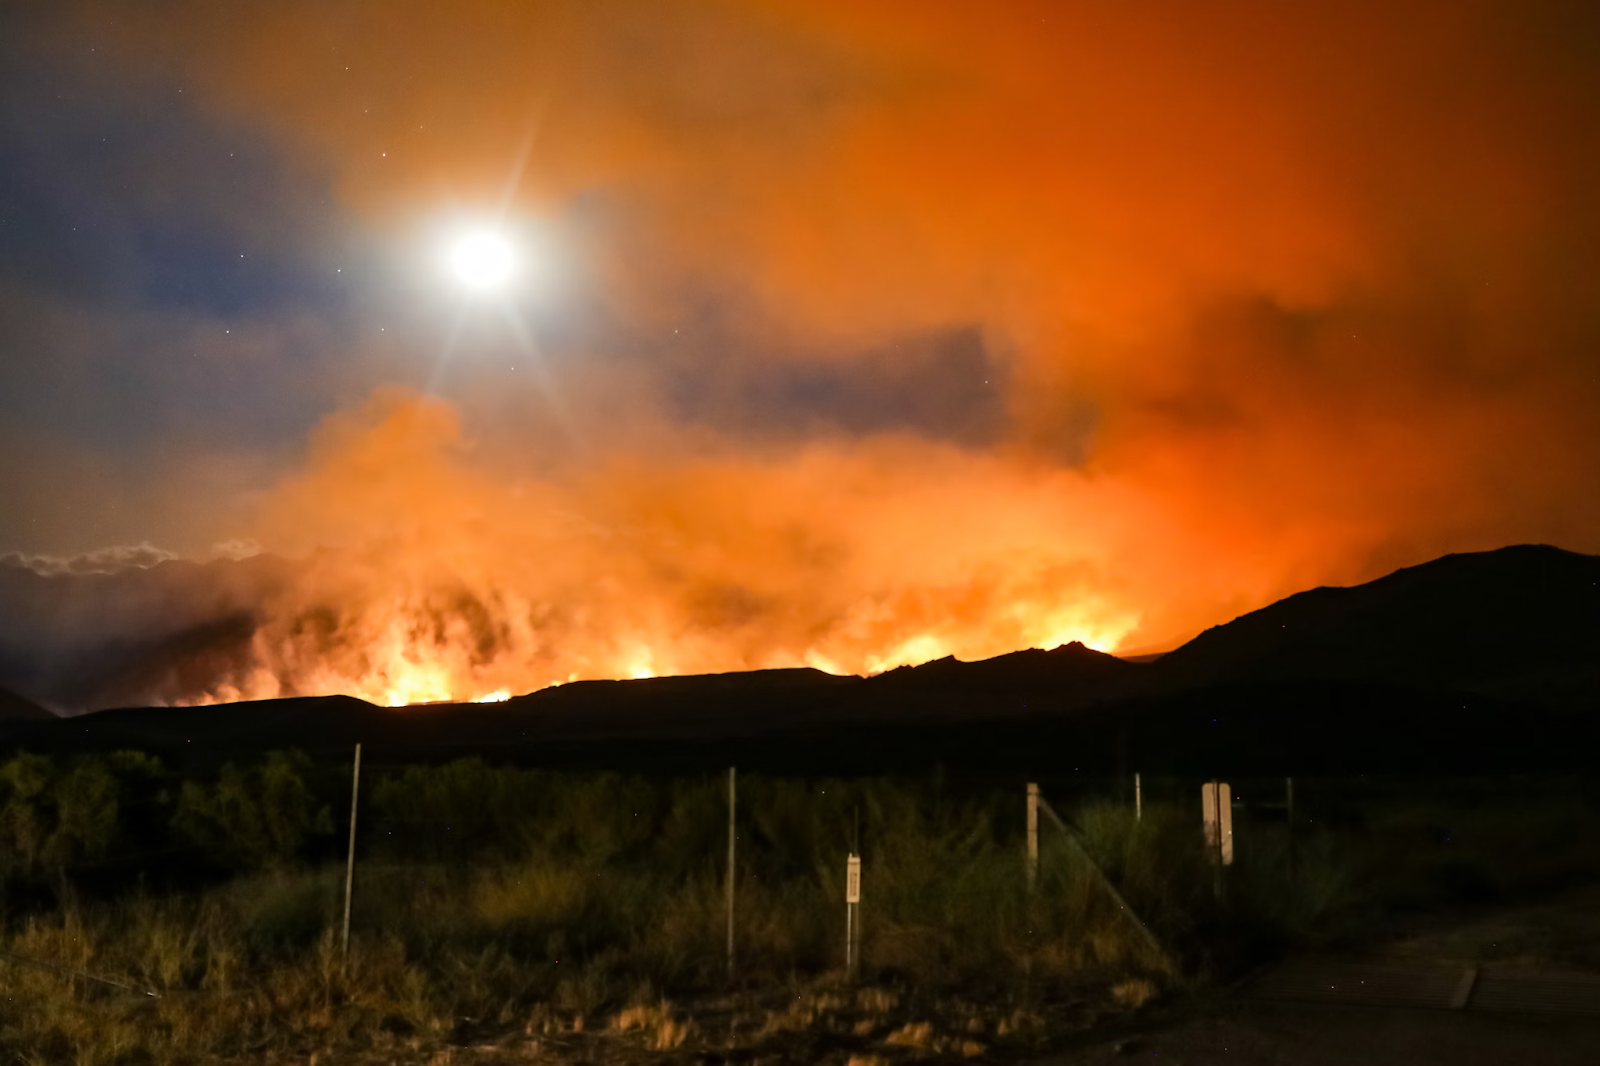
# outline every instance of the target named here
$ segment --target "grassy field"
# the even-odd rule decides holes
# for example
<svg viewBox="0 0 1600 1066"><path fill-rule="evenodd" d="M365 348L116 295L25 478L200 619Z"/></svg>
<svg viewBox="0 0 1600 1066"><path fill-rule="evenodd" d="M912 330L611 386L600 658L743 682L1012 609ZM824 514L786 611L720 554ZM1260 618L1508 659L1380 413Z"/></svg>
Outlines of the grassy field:
<svg viewBox="0 0 1600 1066"><path fill-rule="evenodd" d="M5 876L0 1049L24 1062L98 1063L302 1059L314 1053L425 1061L450 1047L491 1047L480 1054L612 1057L715 1048L725 1057L825 1060L921 1053L1005 1058L1184 986L1211 984L1294 944L1348 942L1393 912L1535 893L1594 877L1600 856L1576 828L1595 805L1576 785L1526 784L1510 801L1483 784L1428 790L1363 783L1306 785L1294 833L1269 803L1238 808L1239 858L1217 900L1198 827L1198 782L1150 785L1141 821L1125 803L1062 791L1056 801L1085 850L1044 826L1039 878L1030 892L1024 859L1022 791L923 781L740 780L733 977L726 963L726 781L565 774L491 767L479 761L365 772L349 957L341 949L347 771L281 752L206 780L182 780L142 754L59 763L23 755L0 767L0 870ZM862 966L855 980L844 976L844 857L855 846L864 857ZM1163 953L1152 951L1098 880L1097 866L1156 935Z"/></svg>

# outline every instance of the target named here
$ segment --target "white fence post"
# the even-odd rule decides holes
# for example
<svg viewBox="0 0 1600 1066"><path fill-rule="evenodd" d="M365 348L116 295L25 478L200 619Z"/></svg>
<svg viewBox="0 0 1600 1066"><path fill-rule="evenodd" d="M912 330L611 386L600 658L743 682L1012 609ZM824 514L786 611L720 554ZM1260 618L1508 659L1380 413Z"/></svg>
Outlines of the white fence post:
<svg viewBox="0 0 1600 1066"><path fill-rule="evenodd" d="M1202 786L1203 829L1211 863L1221 865L1232 865L1234 857L1234 845L1231 812L1232 803L1231 788L1228 783L1213 781Z"/></svg>
<svg viewBox="0 0 1600 1066"><path fill-rule="evenodd" d="M1039 784L1030 782L1027 787L1026 825L1027 845L1026 880L1028 889L1032 891L1036 884L1038 861L1038 813L1040 797Z"/></svg>
<svg viewBox="0 0 1600 1066"><path fill-rule="evenodd" d="M1223 893L1223 867L1232 864L1234 856L1233 834L1231 812L1232 801L1230 784L1213 780L1202 786L1202 804L1203 826L1209 861L1214 869L1214 893L1220 899Z"/></svg>
<svg viewBox="0 0 1600 1066"><path fill-rule="evenodd" d="M852 851L847 858L846 892L847 918L846 971L849 976L854 977L858 968L859 946L859 908L861 889L861 866L860 857Z"/></svg>

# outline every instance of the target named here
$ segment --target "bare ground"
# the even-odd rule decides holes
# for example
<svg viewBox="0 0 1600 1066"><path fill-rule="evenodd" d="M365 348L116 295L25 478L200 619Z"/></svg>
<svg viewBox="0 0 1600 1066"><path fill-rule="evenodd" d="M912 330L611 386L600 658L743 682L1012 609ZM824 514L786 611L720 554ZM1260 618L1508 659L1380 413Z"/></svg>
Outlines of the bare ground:
<svg viewBox="0 0 1600 1066"><path fill-rule="evenodd" d="M1301 1003L1271 1003L1239 1000L1153 1030L1100 1037L1070 1050L1031 1060L1032 1066L1085 1066L1097 1063L1151 1064L1158 1066L1438 1066L1589 1066L1600 1061L1600 1019L1534 1017Z"/></svg>

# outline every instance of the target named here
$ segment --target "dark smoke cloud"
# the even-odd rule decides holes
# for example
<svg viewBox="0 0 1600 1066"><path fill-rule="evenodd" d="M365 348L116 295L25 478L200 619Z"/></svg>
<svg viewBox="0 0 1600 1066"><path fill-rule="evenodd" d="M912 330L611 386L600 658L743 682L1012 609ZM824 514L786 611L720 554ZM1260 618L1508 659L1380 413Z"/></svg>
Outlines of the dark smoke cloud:
<svg viewBox="0 0 1600 1066"><path fill-rule="evenodd" d="M296 573L294 564L265 556L237 561L224 559L205 565L179 560L105 571L41 573L29 566L0 565L0 684L67 714L113 706L165 702L205 691L227 669L258 624L258 610Z"/></svg>

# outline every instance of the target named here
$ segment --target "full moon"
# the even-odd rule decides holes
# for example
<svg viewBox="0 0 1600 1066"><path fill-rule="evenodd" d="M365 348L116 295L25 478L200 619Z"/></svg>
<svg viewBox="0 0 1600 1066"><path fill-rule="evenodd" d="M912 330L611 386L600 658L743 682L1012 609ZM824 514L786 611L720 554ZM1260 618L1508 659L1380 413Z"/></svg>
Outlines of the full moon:
<svg viewBox="0 0 1600 1066"><path fill-rule="evenodd" d="M515 256L509 243L499 234L489 231L479 231L460 236L451 247L448 256L448 266L458 283L474 292L488 292L500 289L508 282L515 268Z"/></svg>

